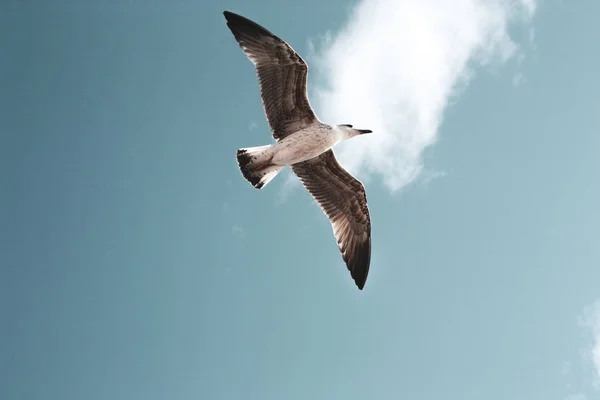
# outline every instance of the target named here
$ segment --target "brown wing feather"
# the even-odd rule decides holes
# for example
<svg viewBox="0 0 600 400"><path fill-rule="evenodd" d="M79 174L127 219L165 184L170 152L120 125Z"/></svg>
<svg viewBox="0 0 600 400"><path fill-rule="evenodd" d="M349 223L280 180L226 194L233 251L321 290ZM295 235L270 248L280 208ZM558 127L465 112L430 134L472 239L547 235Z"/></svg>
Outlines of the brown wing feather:
<svg viewBox="0 0 600 400"><path fill-rule="evenodd" d="M308 67L302 58L285 42L263 27L246 18L225 10L224 14L228 25L239 45L248 57L254 64L257 72L264 110L274 138L278 140L310 125L317 119L310 105L306 90Z"/></svg>
<svg viewBox="0 0 600 400"><path fill-rule="evenodd" d="M334 233L343 258L358 288L362 290L367 278L370 264L371 248L371 229L370 218L364 186L350 174L339 165L332 151L329 150L319 156L307 161L292 165L292 170L300 179L306 188L319 204L331 222Z"/></svg>

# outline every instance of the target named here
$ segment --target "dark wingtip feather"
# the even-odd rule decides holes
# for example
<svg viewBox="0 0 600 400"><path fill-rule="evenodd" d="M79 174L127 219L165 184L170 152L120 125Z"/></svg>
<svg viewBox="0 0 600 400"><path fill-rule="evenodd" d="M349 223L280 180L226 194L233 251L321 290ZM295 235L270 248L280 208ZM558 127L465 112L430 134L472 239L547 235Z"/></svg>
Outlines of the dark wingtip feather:
<svg viewBox="0 0 600 400"><path fill-rule="evenodd" d="M228 21L237 17L240 18L238 17L244 18L239 15L229 11L223 11L223 14Z"/></svg>
<svg viewBox="0 0 600 400"><path fill-rule="evenodd" d="M367 241L358 246L354 250L357 254L358 258L353 264L349 265L352 278L353 278L359 290L363 290L368 276L370 265L371 251L371 247L370 236Z"/></svg>
<svg viewBox="0 0 600 400"><path fill-rule="evenodd" d="M277 36L262 26L255 22L247 18L237 14L228 11L224 11L223 14L227 20L227 24L234 34L241 34L242 32L246 34L272 36L280 40Z"/></svg>

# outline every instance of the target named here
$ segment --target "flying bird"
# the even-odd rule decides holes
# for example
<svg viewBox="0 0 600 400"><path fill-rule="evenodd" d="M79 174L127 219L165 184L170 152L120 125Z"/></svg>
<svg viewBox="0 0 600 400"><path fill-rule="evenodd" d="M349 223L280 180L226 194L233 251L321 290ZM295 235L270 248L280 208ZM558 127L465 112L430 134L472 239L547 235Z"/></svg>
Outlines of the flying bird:
<svg viewBox="0 0 600 400"><path fill-rule="evenodd" d="M254 65L257 73L264 112L276 143L269 145L237 149L237 160L242 176L259 190L269 183L284 166L289 166L318 204L329 219L343 259L358 288L363 289L369 272L371 253L371 222L364 186L339 164L332 150L333 146L341 141L373 132L365 129L356 129L350 124L331 125L321 122L311 108L307 94L307 64L293 49L290 45L260 25L240 15L225 10L224 15L228 26L242 50Z"/></svg>

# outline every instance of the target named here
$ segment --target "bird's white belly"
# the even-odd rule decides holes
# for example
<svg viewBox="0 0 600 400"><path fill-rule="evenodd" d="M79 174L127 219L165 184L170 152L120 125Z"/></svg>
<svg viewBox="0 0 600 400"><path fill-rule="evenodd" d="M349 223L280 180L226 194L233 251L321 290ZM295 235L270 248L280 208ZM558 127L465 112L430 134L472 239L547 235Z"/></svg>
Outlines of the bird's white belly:
<svg viewBox="0 0 600 400"><path fill-rule="evenodd" d="M272 149L274 153L272 162L277 165L287 166L314 158L331 148L338 141L332 131L314 131L304 130L295 133L274 144Z"/></svg>

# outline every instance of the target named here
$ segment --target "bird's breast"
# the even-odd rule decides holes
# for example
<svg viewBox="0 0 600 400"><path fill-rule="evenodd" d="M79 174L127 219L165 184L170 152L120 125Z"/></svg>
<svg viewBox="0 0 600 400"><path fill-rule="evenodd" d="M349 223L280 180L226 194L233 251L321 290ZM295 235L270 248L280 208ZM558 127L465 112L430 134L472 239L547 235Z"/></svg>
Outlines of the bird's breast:
<svg viewBox="0 0 600 400"><path fill-rule="evenodd" d="M316 157L329 149L336 144L337 139L331 130L303 130L288 136L275 144L273 149L275 154L273 158L273 162L278 165L290 165L304 161Z"/></svg>

